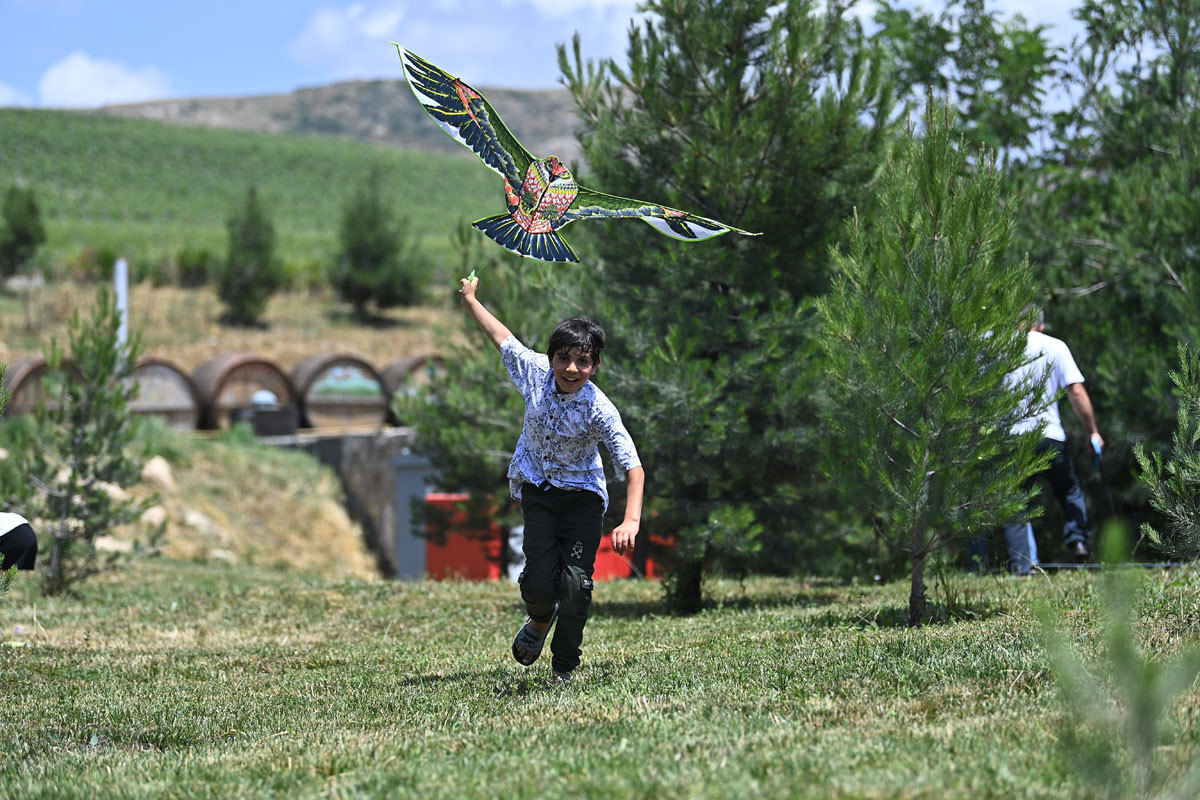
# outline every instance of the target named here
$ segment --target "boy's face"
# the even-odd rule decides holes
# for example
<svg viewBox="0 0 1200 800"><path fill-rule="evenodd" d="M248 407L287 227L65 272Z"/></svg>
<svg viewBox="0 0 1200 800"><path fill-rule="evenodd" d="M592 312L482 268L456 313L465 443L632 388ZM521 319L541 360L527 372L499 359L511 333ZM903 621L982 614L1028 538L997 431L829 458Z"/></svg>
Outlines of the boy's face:
<svg viewBox="0 0 1200 800"><path fill-rule="evenodd" d="M578 392L596 372L598 367L598 361L593 354L579 347L557 350L551 358L550 365L554 374L556 385L559 391L569 393Z"/></svg>

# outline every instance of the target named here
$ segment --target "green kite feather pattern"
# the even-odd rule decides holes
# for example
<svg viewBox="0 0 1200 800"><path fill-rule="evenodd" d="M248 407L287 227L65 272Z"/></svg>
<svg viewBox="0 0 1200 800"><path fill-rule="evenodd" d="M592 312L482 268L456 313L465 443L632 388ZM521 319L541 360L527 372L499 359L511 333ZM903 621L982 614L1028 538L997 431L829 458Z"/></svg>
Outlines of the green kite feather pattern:
<svg viewBox="0 0 1200 800"><path fill-rule="evenodd" d="M507 213L481 219L472 224L508 250L535 260L578 262L578 257L557 231L575 220L622 217L641 219L663 234L685 241L700 241L732 231L744 235L759 235L706 218L658 204L605 194L580 186L557 157L535 158L516 140L487 100L469 85L393 42L397 48L411 90L433 120L450 136L466 146L504 179Z"/></svg>

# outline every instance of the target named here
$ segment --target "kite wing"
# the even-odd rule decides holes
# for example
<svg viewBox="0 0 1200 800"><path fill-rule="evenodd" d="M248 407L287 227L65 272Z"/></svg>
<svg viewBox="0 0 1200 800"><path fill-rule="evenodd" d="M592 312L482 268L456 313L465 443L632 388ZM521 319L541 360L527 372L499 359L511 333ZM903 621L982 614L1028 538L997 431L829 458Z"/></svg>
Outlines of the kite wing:
<svg viewBox="0 0 1200 800"><path fill-rule="evenodd" d="M604 218L638 218L665 235L684 241L699 241L731 232L752 236L759 235L707 218L657 204L605 194L581 186L574 202L562 217L556 228L577 220Z"/></svg>
<svg viewBox="0 0 1200 800"><path fill-rule="evenodd" d="M393 42L397 49L412 91L427 112L447 134L469 148L489 167L506 178L513 187L521 187L533 157L508 130L500 117L484 97L467 84Z"/></svg>

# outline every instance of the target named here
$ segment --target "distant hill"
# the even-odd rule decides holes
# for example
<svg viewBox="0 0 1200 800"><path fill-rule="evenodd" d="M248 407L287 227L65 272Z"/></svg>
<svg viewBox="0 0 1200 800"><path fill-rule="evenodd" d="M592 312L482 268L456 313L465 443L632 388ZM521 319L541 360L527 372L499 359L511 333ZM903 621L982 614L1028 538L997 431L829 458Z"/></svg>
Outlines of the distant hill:
<svg viewBox="0 0 1200 800"><path fill-rule="evenodd" d="M350 81L299 90L286 94L223 98L174 99L103 107L97 113L120 117L145 119L177 124L273 133L287 133L355 139L407 149L471 156L470 152L449 138L432 122L403 80ZM580 151L574 135L578 123L574 104L566 89L532 91L480 88L517 138L536 156L557 155L569 163L578 162Z"/></svg>

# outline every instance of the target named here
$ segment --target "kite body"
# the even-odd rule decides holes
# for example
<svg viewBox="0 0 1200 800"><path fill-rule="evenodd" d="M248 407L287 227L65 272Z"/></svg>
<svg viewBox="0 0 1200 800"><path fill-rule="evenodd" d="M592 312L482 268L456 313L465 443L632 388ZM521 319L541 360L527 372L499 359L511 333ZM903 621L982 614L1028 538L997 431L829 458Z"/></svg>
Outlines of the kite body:
<svg viewBox="0 0 1200 800"><path fill-rule="evenodd" d="M396 44L410 87L429 115L449 135L469 148L489 167L503 177L508 212L479 220L473 225L508 250L536 260L578 262L578 257L557 231L575 220L598 218L624 217L640 219L664 234L685 241L700 241L732 231L745 235L758 235L713 220L653 203L605 194L580 186L557 157L534 158L509 131L486 99L469 85Z"/></svg>

